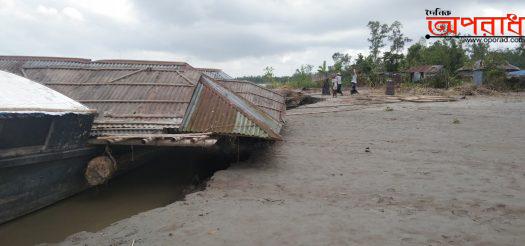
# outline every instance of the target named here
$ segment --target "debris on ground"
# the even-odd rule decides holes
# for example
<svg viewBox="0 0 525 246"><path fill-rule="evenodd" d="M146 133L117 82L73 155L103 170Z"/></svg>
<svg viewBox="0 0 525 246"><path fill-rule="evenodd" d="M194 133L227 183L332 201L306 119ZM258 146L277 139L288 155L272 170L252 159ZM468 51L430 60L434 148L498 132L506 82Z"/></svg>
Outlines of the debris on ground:
<svg viewBox="0 0 525 246"><path fill-rule="evenodd" d="M280 90L276 90L281 94L284 95L286 99L285 100L286 108L288 109L297 107L302 105L315 103L316 102L323 100L323 99L309 95L300 90L284 89L278 89Z"/></svg>
<svg viewBox="0 0 525 246"><path fill-rule="evenodd" d="M454 92L460 95L467 96L486 95L490 95L494 96L499 94L498 92L484 87L482 86L477 86L473 84L464 84L450 89Z"/></svg>
<svg viewBox="0 0 525 246"><path fill-rule="evenodd" d="M446 102L457 101L458 99L453 97L445 96L431 96L426 95L422 96L416 96L402 97L399 99L403 101L414 102Z"/></svg>

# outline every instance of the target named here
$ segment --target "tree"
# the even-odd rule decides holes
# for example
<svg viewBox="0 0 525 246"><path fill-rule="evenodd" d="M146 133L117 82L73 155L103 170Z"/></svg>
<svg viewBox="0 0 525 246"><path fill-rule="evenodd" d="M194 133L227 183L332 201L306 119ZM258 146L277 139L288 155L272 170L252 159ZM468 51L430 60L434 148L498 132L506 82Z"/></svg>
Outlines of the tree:
<svg viewBox="0 0 525 246"><path fill-rule="evenodd" d="M403 52L406 43L411 42L412 40L404 35L401 31L402 26L401 22L397 21L393 22L389 28L389 33L388 39L391 43L390 49L390 53L394 54L398 54Z"/></svg>
<svg viewBox="0 0 525 246"><path fill-rule="evenodd" d="M460 39L449 39L451 40L444 39L442 42L446 45L449 58L447 62L448 63L442 64L446 67L448 67L448 71L452 73L455 73L455 71L463 66L467 60L466 50L463 47L464 42Z"/></svg>
<svg viewBox="0 0 525 246"><path fill-rule="evenodd" d="M308 76L312 74L313 66L314 65L305 64L303 65L301 65L300 68L296 69L296 71L294 75L308 75Z"/></svg>
<svg viewBox="0 0 525 246"><path fill-rule="evenodd" d="M481 43L474 43L469 47L470 59L475 61L484 59L487 54L488 54L490 45L489 43L483 43L479 42Z"/></svg>
<svg viewBox="0 0 525 246"><path fill-rule="evenodd" d="M369 56L365 58L363 55L364 54L359 53L357 58L355 64L354 63L355 68L364 73L368 73L371 71L371 67L372 65L370 62L370 56Z"/></svg>
<svg viewBox="0 0 525 246"><path fill-rule="evenodd" d="M501 61L502 62L508 62L513 65L517 66L521 68L525 68L525 54L523 50L519 46L515 48L517 49L508 49L510 48L502 49L489 50L484 59L486 61L489 59L495 59L492 57L498 57Z"/></svg>
<svg viewBox="0 0 525 246"><path fill-rule="evenodd" d="M398 21L394 21L390 26L388 30L388 39L391 43L390 50L389 52L385 52L383 56L383 63L386 71L391 72L398 72L401 66L401 64L404 60L404 55L402 54L404 50L405 44L412 41L411 39L407 37L401 32L402 24Z"/></svg>
<svg viewBox="0 0 525 246"><path fill-rule="evenodd" d="M383 63L385 67L385 70L389 72L397 72L400 70L401 64L402 63L404 59L404 55L390 52L385 52L383 58Z"/></svg>
<svg viewBox="0 0 525 246"><path fill-rule="evenodd" d="M426 48L427 47L422 44L418 42L418 43L415 44L409 47L408 50L406 58L406 62L409 67L422 64L423 62L423 58L422 56Z"/></svg>
<svg viewBox="0 0 525 246"><path fill-rule="evenodd" d="M409 47L407 57L407 66L426 65L444 65L445 69L453 74L458 69L463 66L467 58L466 52L461 42L457 42L455 38L450 40L442 40L434 42L431 46L427 47L417 43Z"/></svg>
<svg viewBox="0 0 525 246"><path fill-rule="evenodd" d="M387 34L389 30L389 26L386 24L381 24L380 22L376 21L369 21L367 26L369 27L370 31L370 38L367 39L370 43L369 50L370 48L370 54L373 60L377 63L380 52L380 51L385 45L384 40L387 36Z"/></svg>
<svg viewBox="0 0 525 246"><path fill-rule="evenodd" d="M334 60L334 65L333 70L338 72L342 72L342 71L347 69L350 64L351 58L352 57L348 54L345 54L337 52L332 55L333 62Z"/></svg>
<svg viewBox="0 0 525 246"><path fill-rule="evenodd" d="M263 77L265 83L274 83L276 82L274 74L274 68L270 66L268 66L264 68L263 71L264 72Z"/></svg>
<svg viewBox="0 0 525 246"><path fill-rule="evenodd" d="M299 67L291 77L288 83L287 84L292 87L297 88L307 88L317 86L312 82L312 77L313 65L305 64Z"/></svg>
<svg viewBox="0 0 525 246"><path fill-rule="evenodd" d="M359 53L354 65L353 65L355 69L361 73L361 79L365 79L369 84L373 86L376 79L375 70L376 67L373 60L372 56L370 55L366 57Z"/></svg>
<svg viewBox="0 0 525 246"><path fill-rule="evenodd" d="M321 66L318 66L318 70L317 71L318 73L322 73L324 74L328 72L328 68L326 63L326 59Z"/></svg>

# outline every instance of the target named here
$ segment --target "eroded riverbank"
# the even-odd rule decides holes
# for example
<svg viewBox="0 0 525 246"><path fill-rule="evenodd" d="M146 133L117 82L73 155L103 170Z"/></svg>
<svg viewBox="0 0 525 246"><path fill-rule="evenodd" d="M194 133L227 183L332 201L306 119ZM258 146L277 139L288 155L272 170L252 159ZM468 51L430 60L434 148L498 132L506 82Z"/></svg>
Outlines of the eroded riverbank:
<svg viewBox="0 0 525 246"><path fill-rule="evenodd" d="M364 245L408 245L437 244L518 245L525 240L525 171L523 146L525 146L525 104L522 98L474 98L457 102L420 104L414 103L389 104L392 110L385 110L386 105L373 105L356 110L321 114L299 115L288 117L288 124L284 131L285 140L247 161L238 163L214 175L205 190L188 195L184 200L122 220L96 233L80 233L70 236L62 245L230 245L234 244L249 245L342 245L347 244Z"/></svg>

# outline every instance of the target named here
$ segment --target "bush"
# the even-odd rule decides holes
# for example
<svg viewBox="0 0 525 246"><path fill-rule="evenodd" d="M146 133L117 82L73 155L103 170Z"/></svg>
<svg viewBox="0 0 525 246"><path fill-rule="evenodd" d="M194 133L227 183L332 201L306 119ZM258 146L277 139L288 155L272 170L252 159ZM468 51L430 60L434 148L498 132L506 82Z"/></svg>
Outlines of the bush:
<svg viewBox="0 0 525 246"><path fill-rule="evenodd" d="M312 88L321 87L319 84L312 81L311 78L302 78L300 79L296 78L292 78L291 80L286 83L287 88L288 87L295 88Z"/></svg>
<svg viewBox="0 0 525 246"><path fill-rule="evenodd" d="M464 83L462 84L451 88L451 91L460 95L468 96L485 95L499 95L496 91L489 89L483 86L476 86L475 84L471 83Z"/></svg>
<svg viewBox="0 0 525 246"><path fill-rule="evenodd" d="M525 78L509 78L507 82L513 91L521 91L525 90Z"/></svg>
<svg viewBox="0 0 525 246"><path fill-rule="evenodd" d="M274 89L283 87L284 84L279 82L275 80L271 81L271 82L266 84L266 87L269 89Z"/></svg>
<svg viewBox="0 0 525 246"><path fill-rule="evenodd" d="M505 91L511 89L511 87L507 81L505 71L502 69L494 67L487 69L484 73L484 85L488 88L499 91Z"/></svg>
<svg viewBox="0 0 525 246"><path fill-rule="evenodd" d="M498 68L490 68L485 71L484 85L488 88L494 90L503 92L506 91L521 91L525 89L525 80L516 78L507 78L505 70Z"/></svg>
<svg viewBox="0 0 525 246"><path fill-rule="evenodd" d="M458 77L451 77L449 78L449 82L448 86L449 88L451 87L455 87L460 86L466 82L462 79Z"/></svg>
<svg viewBox="0 0 525 246"><path fill-rule="evenodd" d="M440 73L436 75L431 77L428 77L422 80L422 84L428 87L435 88L447 88L448 84L449 77L444 73Z"/></svg>
<svg viewBox="0 0 525 246"><path fill-rule="evenodd" d="M448 75L448 73L444 72L434 76L425 78L421 82L422 85L426 87L444 89L449 89L447 88L458 86L464 83L464 81L458 77L453 77Z"/></svg>

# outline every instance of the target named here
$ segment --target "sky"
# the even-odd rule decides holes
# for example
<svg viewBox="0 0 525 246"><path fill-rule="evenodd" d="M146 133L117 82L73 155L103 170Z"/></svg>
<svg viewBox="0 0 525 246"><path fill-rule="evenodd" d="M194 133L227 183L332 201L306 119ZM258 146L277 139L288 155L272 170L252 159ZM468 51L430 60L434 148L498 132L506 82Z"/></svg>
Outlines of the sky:
<svg viewBox="0 0 525 246"><path fill-rule="evenodd" d="M403 32L416 42L427 33L425 10L438 8L450 10L453 16L505 16L509 12L525 17L525 1L505 1L499 2L491 0L465 1L449 0L431 1L409 0L405 1L371 0L342 1L338 0L152 0L56 0L48 1L0 0L0 55L62 56L95 59L128 59L185 61L195 67L207 67L220 68L232 76L261 75L265 66L273 66L277 75L290 75L302 64L322 65L323 59L332 64L331 56L335 52L349 53L354 59L360 53L367 54L369 32L366 26L371 19L389 24L398 19L403 25Z"/></svg>

